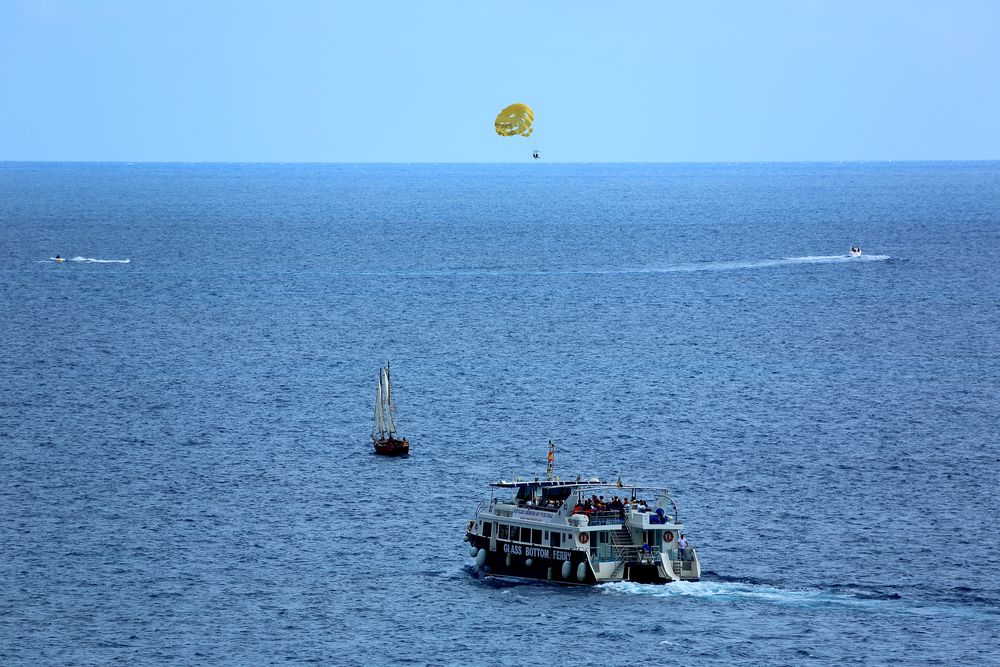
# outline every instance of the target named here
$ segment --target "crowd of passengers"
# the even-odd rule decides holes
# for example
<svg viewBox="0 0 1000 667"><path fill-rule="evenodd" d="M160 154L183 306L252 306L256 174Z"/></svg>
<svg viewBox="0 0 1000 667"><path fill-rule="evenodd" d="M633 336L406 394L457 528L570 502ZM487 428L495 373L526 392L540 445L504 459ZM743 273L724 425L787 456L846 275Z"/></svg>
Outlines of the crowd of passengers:
<svg viewBox="0 0 1000 667"><path fill-rule="evenodd" d="M577 503L573 508L573 514L593 515L600 512L607 512L616 513L623 516L631 510L642 512L652 512L645 499L631 500L614 496L610 501L606 501L603 495L599 496L595 494L589 498ZM562 507L563 501L548 499L544 499L537 501L533 499L519 501L518 506L556 511ZM661 507L655 511L655 516L650 517L650 523L668 523L668 518Z"/></svg>
<svg viewBox="0 0 1000 667"><path fill-rule="evenodd" d="M647 512L652 512L645 499L631 500L615 496L609 501L605 501L604 496L595 495L574 506L573 514L591 515L601 512L612 512L623 516L630 511ZM668 519L662 508L658 508L650 519L650 523L667 523Z"/></svg>
<svg viewBox="0 0 1000 667"><path fill-rule="evenodd" d="M625 499L615 496L609 501L605 500L604 496L592 495L592 497L574 505L573 514L580 514L591 515L598 512L615 512L621 514L627 513L630 509L635 509L639 511L648 511L648 507L645 500L631 500Z"/></svg>

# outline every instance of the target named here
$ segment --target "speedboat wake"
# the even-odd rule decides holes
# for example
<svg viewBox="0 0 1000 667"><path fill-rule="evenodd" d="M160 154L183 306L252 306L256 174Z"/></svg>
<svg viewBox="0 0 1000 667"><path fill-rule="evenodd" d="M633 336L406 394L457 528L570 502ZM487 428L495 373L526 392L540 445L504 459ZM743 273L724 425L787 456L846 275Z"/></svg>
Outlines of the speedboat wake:
<svg viewBox="0 0 1000 667"><path fill-rule="evenodd" d="M70 262L104 263L129 264L131 259L103 259L77 256L75 257L67 258L63 261ZM58 261L58 257L51 257L48 261Z"/></svg>
<svg viewBox="0 0 1000 667"><path fill-rule="evenodd" d="M883 261L891 258L887 255L863 255L855 257L848 255L822 255L770 259L748 260L713 261L680 264L648 269L655 272L683 272L706 271L718 271L763 268L782 266L812 264L825 264L845 262L874 261Z"/></svg>

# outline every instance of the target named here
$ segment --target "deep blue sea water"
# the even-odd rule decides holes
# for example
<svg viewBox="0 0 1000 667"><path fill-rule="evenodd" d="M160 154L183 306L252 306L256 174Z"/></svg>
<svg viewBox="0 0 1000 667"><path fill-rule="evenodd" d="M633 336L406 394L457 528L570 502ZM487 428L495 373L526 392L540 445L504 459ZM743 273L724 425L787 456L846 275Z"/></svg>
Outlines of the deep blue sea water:
<svg viewBox="0 0 1000 667"><path fill-rule="evenodd" d="M0 163L0 665L175 664L805 664L998 664L1000 653L1000 162L966 163L623 165L245 165ZM557 444L556 471L670 485L706 573L702 582L661 587L617 583L592 589L493 584L476 578L462 532L490 480L543 474L549 437ZM413 444L409 459L376 459L369 440L377 368L391 358L400 428ZM854 242L867 256L845 258Z"/></svg>

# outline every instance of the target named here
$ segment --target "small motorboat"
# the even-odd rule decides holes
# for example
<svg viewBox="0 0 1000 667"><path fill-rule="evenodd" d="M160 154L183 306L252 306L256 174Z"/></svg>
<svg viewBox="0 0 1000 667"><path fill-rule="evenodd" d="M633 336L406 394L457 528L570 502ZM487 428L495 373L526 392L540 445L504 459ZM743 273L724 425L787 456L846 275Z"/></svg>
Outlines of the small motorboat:
<svg viewBox="0 0 1000 667"><path fill-rule="evenodd" d="M62 263L66 260L59 255L57 255L53 258L56 263Z"/></svg>
<svg viewBox="0 0 1000 667"><path fill-rule="evenodd" d="M849 253L851 257L859 257L863 254L861 248L857 245L853 245L850 249Z"/></svg>

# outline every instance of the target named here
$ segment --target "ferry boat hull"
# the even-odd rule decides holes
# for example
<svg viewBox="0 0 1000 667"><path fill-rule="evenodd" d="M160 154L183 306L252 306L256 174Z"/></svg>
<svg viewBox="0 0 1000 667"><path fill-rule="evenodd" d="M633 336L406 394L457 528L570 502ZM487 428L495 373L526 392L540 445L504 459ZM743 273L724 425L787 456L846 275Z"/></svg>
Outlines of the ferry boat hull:
<svg viewBox="0 0 1000 667"><path fill-rule="evenodd" d="M645 561L624 561L618 564L611 574L599 576L590 560L587 551L573 549L563 550L546 547L537 547L498 541L494 550L490 549L490 540L468 532L467 537L471 547L469 555L476 559L477 569L482 576L489 577L550 582L565 585L592 585L622 581L646 584L667 584L678 580L697 581L699 576L673 577L666 573L664 564L658 557Z"/></svg>
<svg viewBox="0 0 1000 667"><path fill-rule="evenodd" d="M584 551L555 549L548 547L537 547L498 541L495 550L490 550L490 539L468 533L468 540L472 547L470 554L474 551L479 571L483 576L492 577L542 581L571 585L593 585L600 583ZM480 550L485 554L481 559L478 555Z"/></svg>

